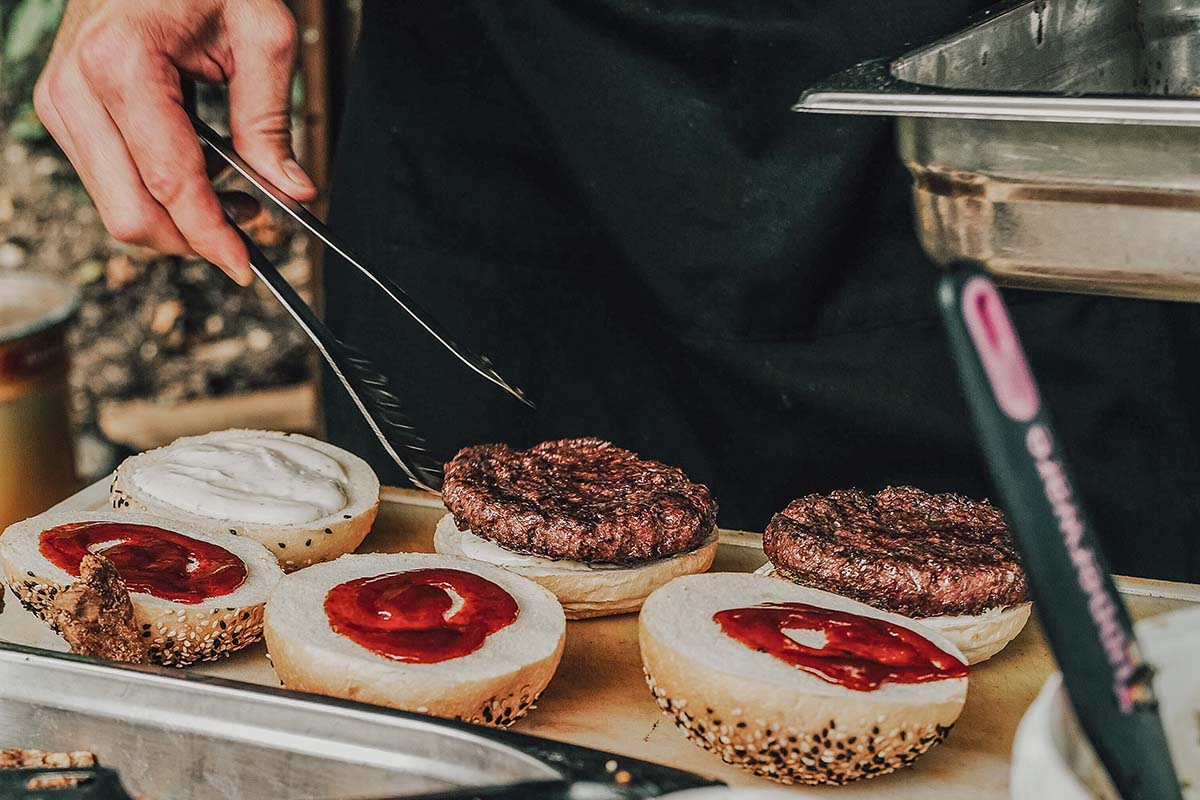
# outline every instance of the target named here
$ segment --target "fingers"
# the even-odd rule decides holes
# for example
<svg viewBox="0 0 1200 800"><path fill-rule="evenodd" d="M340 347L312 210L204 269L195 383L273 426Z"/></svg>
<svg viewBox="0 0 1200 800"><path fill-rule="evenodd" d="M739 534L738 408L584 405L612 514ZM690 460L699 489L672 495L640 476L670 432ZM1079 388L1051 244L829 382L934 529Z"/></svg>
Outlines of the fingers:
<svg viewBox="0 0 1200 800"><path fill-rule="evenodd" d="M236 148L252 166L277 187L298 200L311 200L317 195L314 185L297 162L292 149L289 109L292 73L296 48L296 25L294 19L280 4L250 2L230 7L226 23L233 64L228 76L231 130Z"/></svg>
<svg viewBox="0 0 1200 800"><path fill-rule="evenodd" d="M298 200L312 199L317 192L295 161L291 147L288 110L291 72L296 43L295 23L281 0L165 0L119 3L96 0L71 0L34 98L37 111L76 169L111 233L121 240L170 252L199 254L245 285L253 279L244 244L225 218L222 205L207 179L204 156L181 104L179 70L206 81L230 80L233 139L248 161L269 180ZM257 204L242 196L229 202L229 214L237 220L253 214Z"/></svg>
<svg viewBox="0 0 1200 800"><path fill-rule="evenodd" d="M73 164L109 232L120 241L176 254L193 254L192 250L167 213L146 188L117 128L104 108L77 73L64 71L45 74L35 90L35 107L43 123ZM71 131L82 131L85 135L73 136Z"/></svg>
<svg viewBox="0 0 1200 800"><path fill-rule="evenodd" d="M163 52L144 46L131 45L105 28L81 43L79 56L82 73L93 95L119 132L146 191L168 215L193 251L221 268L236 281L246 286L253 280L244 244L224 219L219 202L207 178L201 148L182 106L178 71ZM85 123L76 123L75 130L89 130ZM86 121L90 122L98 115L93 113Z"/></svg>

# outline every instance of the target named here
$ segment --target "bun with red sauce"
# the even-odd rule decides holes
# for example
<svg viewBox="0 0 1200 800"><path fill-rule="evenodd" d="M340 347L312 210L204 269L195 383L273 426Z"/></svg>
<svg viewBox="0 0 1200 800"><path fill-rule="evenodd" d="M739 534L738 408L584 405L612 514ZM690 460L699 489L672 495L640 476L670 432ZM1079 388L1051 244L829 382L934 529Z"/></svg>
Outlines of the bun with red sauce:
<svg viewBox="0 0 1200 800"><path fill-rule="evenodd" d="M751 574L720 573L678 578L648 597L639 619L641 653L647 681L658 704L694 742L730 763L783 783L838 784L881 775L910 764L947 735L962 710L967 690L967 664L951 641L911 620L829 593Z"/></svg>
<svg viewBox="0 0 1200 800"><path fill-rule="evenodd" d="M195 530L176 521L142 514L109 512L45 514L10 526L0 537L0 562L7 585L26 608L54 628L53 599L78 580L80 563L86 553L100 554L113 563L130 594L136 624L146 642L150 662L170 666L181 666L225 656L261 639L265 602L283 574L275 558L258 542L219 531Z"/></svg>
<svg viewBox="0 0 1200 800"><path fill-rule="evenodd" d="M267 604L265 632L267 645L278 677L287 688L487 725L508 726L527 713L552 678L562 654L566 624L562 608L550 592L530 580L481 562L435 554L371 554L346 556L287 576Z"/></svg>

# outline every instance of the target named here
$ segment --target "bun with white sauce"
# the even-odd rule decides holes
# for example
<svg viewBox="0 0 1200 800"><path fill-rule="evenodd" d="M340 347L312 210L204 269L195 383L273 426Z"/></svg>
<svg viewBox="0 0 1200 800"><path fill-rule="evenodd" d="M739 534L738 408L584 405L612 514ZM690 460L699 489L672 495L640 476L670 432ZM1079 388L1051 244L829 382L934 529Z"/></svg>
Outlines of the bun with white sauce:
<svg viewBox="0 0 1200 800"><path fill-rule="evenodd" d="M481 562L435 554L371 554L347 556L285 576L267 606L265 636L275 671L286 688L493 726L508 726L529 711L554 674L562 654L567 624L561 607L550 592L525 578Z"/></svg>
<svg viewBox="0 0 1200 800"><path fill-rule="evenodd" d="M658 704L694 742L730 763L783 783L838 784L885 774L910 764L947 735L962 710L967 690L967 666L960 652L943 636L908 619L832 594L750 574L718 573L679 578L649 596L639 618L641 652L647 681ZM735 638L719 623L717 615L758 613L756 607L795 604L818 620L838 618L831 624L880 625L890 632L888 643L925 648L933 654L923 682L900 682L884 678L871 689L851 688L817 669L798 667L764 649ZM820 650L828 644L824 631L783 627L771 634L784 643ZM836 655L823 670L843 668ZM769 609L762 613L785 613Z"/></svg>
<svg viewBox="0 0 1200 800"><path fill-rule="evenodd" d="M0 563L7 585L26 608L54 628L53 600L78 579L79 560L68 549L57 554L45 544L52 539L71 545L72 537L90 535L95 541L88 547L83 539L74 547L111 559L130 593L135 622L146 642L150 662L168 666L182 666L223 657L261 639L264 605L284 574L273 556L257 542L218 531L193 529L177 521L143 514L105 511L86 513L55 513L41 515L10 526L0 537ZM170 552L148 554L142 543L169 537ZM208 571L204 553L225 559ZM201 578L220 589L207 595L201 584L193 582ZM192 593L183 598L177 590ZM141 538L128 539L131 531Z"/></svg>
<svg viewBox="0 0 1200 800"><path fill-rule="evenodd" d="M119 466L112 484L110 502L114 510L142 512L175 519L191 527L222 530L257 541L273 552L286 572L333 559L357 548L368 534L375 519L379 501L379 481L369 465L360 458L333 445L299 434L235 429L179 439L169 445L131 457Z"/></svg>

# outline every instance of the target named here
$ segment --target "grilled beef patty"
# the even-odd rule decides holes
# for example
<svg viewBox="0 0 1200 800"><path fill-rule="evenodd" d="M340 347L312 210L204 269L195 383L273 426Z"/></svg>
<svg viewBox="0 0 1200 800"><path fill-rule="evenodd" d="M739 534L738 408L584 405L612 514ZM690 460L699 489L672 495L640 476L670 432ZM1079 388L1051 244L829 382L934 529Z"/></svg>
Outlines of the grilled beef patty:
<svg viewBox="0 0 1200 800"><path fill-rule="evenodd" d="M1002 513L992 505L951 494L932 495L914 487L892 487L871 496L857 490L841 490L797 499L774 517L763 537L764 550L778 572L798 583L844 595L885 610L913 617L977 614L989 608L1011 606L1026 600L1026 581Z"/></svg>
<svg viewBox="0 0 1200 800"><path fill-rule="evenodd" d="M690 481L680 469L645 459L603 440L588 438L547 442L521 452L499 443L465 448L446 466L442 495L458 526L508 549L554 559L629 564L690 551L703 543L713 530L718 506L705 486Z"/></svg>

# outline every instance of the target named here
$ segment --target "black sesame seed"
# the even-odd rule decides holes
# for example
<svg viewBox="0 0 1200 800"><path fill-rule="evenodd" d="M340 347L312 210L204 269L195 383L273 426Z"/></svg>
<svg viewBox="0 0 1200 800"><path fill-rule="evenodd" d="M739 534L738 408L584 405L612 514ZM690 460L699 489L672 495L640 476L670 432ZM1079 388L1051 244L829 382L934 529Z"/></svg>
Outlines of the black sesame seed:
<svg viewBox="0 0 1200 800"><path fill-rule="evenodd" d="M311 547L312 543L312 539L307 539L305 545L307 547Z"/></svg>
<svg viewBox="0 0 1200 800"><path fill-rule="evenodd" d="M286 549L286 544L281 542L277 544L280 549Z"/></svg>
<svg viewBox="0 0 1200 800"><path fill-rule="evenodd" d="M343 519L349 520L352 519L351 515L343 515Z"/></svg>
<svg viewBox="0 0 1200 800"><path fill-rule="evenodd" d="M326 533L324 534L330 535L333 533L331 528L325 528L324 532Z"/></svg>

